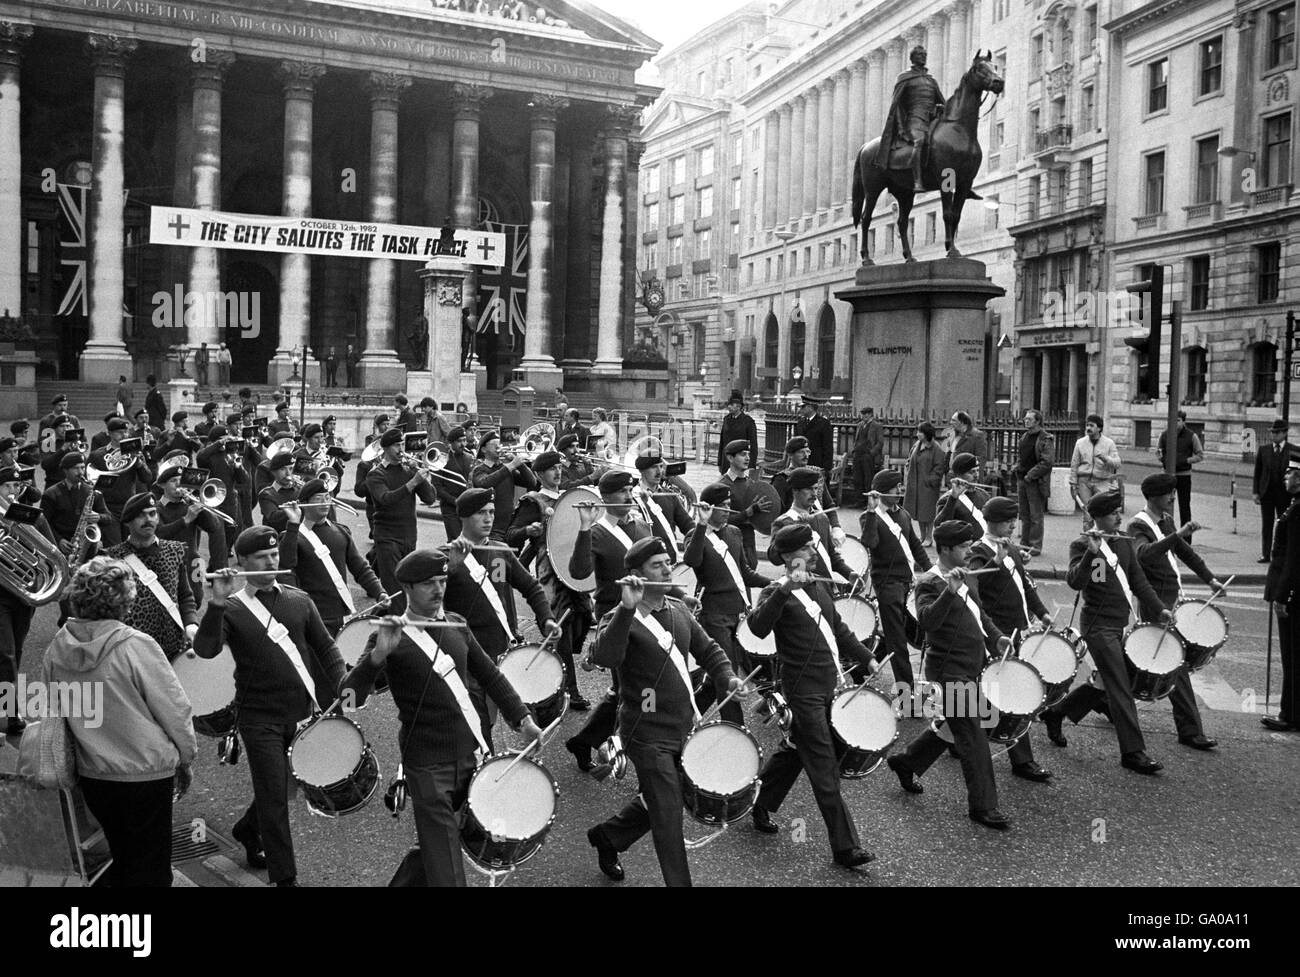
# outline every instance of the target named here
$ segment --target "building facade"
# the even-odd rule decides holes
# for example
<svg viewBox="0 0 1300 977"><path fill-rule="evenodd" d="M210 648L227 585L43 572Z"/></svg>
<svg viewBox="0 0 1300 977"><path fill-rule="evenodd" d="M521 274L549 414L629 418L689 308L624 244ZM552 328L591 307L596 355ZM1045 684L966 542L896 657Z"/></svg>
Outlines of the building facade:
<svg viewBox="0 0 1300 977"><path fill-rule="evenodd" d="M502 230L511 256L500 271L480 270L469 289L465 325L493 386L502 386L517 367L542 391L562 383L562 368L618 374L631 330L637 148L629 144L640 109L654 96L632 77L658 44L587 3L557 3L510 20L483 3L478 14L415 0L263 0L254 10L232 0L184 0L174 3L113 3L106 0L0 0L0 296L0 307L21 315L36 334L44 370L53 376L114 381L171 344L229 343L235 382L273 382L288 373L294 348L358 348L366 387L404 388L406 366L417 367L424 296L417 263L165 247L148 242L149 207L163 205L256 214ZM256 331L200 314L158 328L154 298L180 293L256 295L260 314Z"/></svg>

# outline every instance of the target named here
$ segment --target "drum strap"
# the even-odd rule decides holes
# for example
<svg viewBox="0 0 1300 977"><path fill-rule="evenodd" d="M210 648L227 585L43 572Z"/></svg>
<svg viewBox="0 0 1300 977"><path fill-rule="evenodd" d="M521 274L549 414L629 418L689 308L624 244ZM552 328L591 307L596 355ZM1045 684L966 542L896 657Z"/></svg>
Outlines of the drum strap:
<svg viewBox="0 0 1300 977"><path fill-rule="evenodd" d="M835 664L841 679L843 675L838 656L838 647L833 628L820 607L807 592L805 588L796 588L792 592L797 601L817 626Z"/></svg>
<svg viewBox="0 0 1300 977"><path fill-rule="evenodd" d="M1137 611L1133 594L1126 575L1119 563L1118 558L1107 541L1103 540L1100 544L1100 552L1117 579L1131 609L1136 613Z"/></svg>
<svg viewBox="0 0 1300 977"><path fill-rule="evenodd" d="M1162 540L1166 535L1146 511L1142 511L1137 514L1137 519L1141 520L1150 527L1157 541ZM1175 580L1178 584L1178 598L1182 599L1183 591L1181 577L1175 557L1171 549L1165 553Z"/></svg>
<svg viewBox="0 0 1300 977"><path fill-rule="evenodd" d="M489 577L487 570L478 562L473 553L469 552L465 556L465 566L475 583L482 591L489 602L507 638L513 638L513 632L510 623L500 596Z"/></svg>
<svg viewBox="0 0 1300 977"><path fill-rule="evenodd" d="M960 501L981 528L982 533L988 534L988 525L981 511L973 505L967 495L963 493L960 497Z"/></svg>
<svg viewBox="0 0 1300 977"><path fill-rule="evenodd" d="M881 506L875 511L887 528L902 552L912 575L916 574L916 565L910 547L904 539L902 531L898 524L894 521L885 508Z"/></svg>
<svg viewBox="0 0 1300 977"><path fill-rule="evenodd" d="M355 613L356 609L349 589L344 581L328 547L306 523L300 523L299 528L299 535L308 542L317 558L324 566L336 591L350 614Z"/></svg>
<svg viewBox="0 0 1300 977"><path fill-rule="evenodd" d="M967 586L963 583L959 587L957 594L964 603L973 616L982 636L987 637L987 633L983 625L981 610L974 600L973 596Z"/></svg>
<svg viewBox="0 0 1300 977"><path fill-rule="evenodd" d="M677 549L674 530L662 508L654 498L647 489L640 497L640 506L648 521L662 529L662 537L669 550L669 556L673 563L678 562L679 556Z"/></svg>
<svg viewBox="0 0 1300 977"><path fill-rule="evenodd" d="M724 540L713 529L708 529L706 537L717 554L723 561L737 589L743 598L747 608L751 607L750 593L732 553Z"/></svg>
<svg viewBox="0 0 1300 977"><path fill-rule="evenodd" d="M1015 585L1019 595L1024 613L1024 618L1027 624L1033 619L1028 606L1025 583L1015 562L1009 554L1004 554L1002 565L1007 571ZM999 544L995 541L991 541L986 537L984 542L995 554Z"/></svg>
<svg viewBox="0 0 1300 977"><path fill-rule="evenodd" d="M635 613L636 619L649 633L654 641L665 653L675 668L686 690L694 716L698 721L700 714L694 696L694 685L691 680L684 655L678 650L672 634L654 618L638 607Z"/></svg>
<svg viewBox="0 0 1300 977"><path fill-rule="evenodd" d="M141 583L145 584L182 632L185 630L177 604L166 591L156 573L146 567L135 552L126 557L125 561L131 568Z"/></svg>
<svg viewBox="0 0 1300 977"><path fill-rule="evenodd" d="M597 524L610 534L621 544L625 551L630 550L633 544L625 531L616 523L608 519L604 519Z"/></svg>
<svg viewBox="0 0 1300 977"><path fill-rule="evenodd" d="M252 591L246 588L232 595L233 599L245 606L255 619L264 627L269 638L277 644L289 659L313 703L314 710L320 712L320 707L315 695L314 682L298 648L290 636L286 627L272 616L270 612L256 597Z"/></svg>
<svg viewBox="0 0 1300 977"><path fill-rule="evenodd" d="M453 695L463 717L484 755L490 752L483 737L478 714L471 701L466 687L455 667L455 662L449 654L441 653L438 644L426 630L406 625L402 631L429 659L434 673L446 684Z"/></svg>

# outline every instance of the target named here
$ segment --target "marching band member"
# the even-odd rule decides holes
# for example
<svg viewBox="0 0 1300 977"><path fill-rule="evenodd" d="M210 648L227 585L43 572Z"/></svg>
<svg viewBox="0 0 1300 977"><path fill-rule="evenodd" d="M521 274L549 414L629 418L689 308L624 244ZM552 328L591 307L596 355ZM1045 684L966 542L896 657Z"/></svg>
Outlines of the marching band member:
<svg viewBox="0 0 1300 977"><path fill-rule="evenodd" d="M1000 631L1006 634L1022 631L1035 623L1051 628L1052 619L1041 599L1036 584L1024 565L1020 548L1010 541L1019 515L1017 500L996 496L984 504L980 515L986 529L971 547L968 556L968 564L972 570L993 570L980 578L979 591L980 604ZM1033 754L1030 733L1026 732L1007 752L1015 776L1035 782L1046 782L1053 774L1038 765ZM976 459L974 455L965 453L954 458L954 468L962 458ZM972 524L972 532L982 531Z"/></svg>
<svg viewBox="0 0 1300 977"><path fill-rule="evenodd" d="M280 584L268 571L278 570L279 540L273 528L262 526L243 530L234 547L240 571L268 573L244 577L242 589L233 569L221 569L213 580L211 597L194 642L194 651L202 658L214 658L228 645L234 658L239 733L247 754L254 795L254 801L230 832L244 846L250 867L268 866L270 883L279 886L296 886L297 871L289 822L288 795L290 776L287 753L300 723L335 701L345 672L344 662L310 598L299 589Z"/></svg>
<svg viewBox="0 0 1300 977"><path fill-rule="evenodd" d="M267 426L268 434L273 437L293 436L294 430L294 424L289 414L290 403L286 400L279 400L275 405L275 418L269 422Z"/></svg>
<svg viewBox="0 0 1300 977"><path fill-rule="evenodd" d="M768 560L777 566L781 565L780 553L775 544L775 535L779 528L798 522L807 523L813 531L814 564L809 567L809 573L819 576L829 576L833 571L848 580L854 580L858 575L843 559L833 539L828 515L814 508L822 481L822 470L809 466L793 469L787 476L787 485L791 494L790 508L775 519L772 526L772 539L768 551Z"/></svg>
<svg viewBox="0 0 1300 977"><path fill-rule="evenodd" d="M336 433L337 418L333 415L328 415L321 423L323 433L322 442L323 449L329 460L328 464L334 471L337 477L337 482L332 494L336 498L342 486L347 463L352 460L353 454L344 447L341 440Z"/></svg>
<svg viewBox="0 0 1300 977"><path fill-rule="evenodd" d="M562 457L557 450L542 452L531 465L542 487L537 491L528 493L520 498L511 525L506 534L506 542L517 550L529 545L536 554L535 577L544 589L553 614L563 618L565 610L570 612L561 625L561 634L554 647L564 663L566 689L570 697L570 709L586 711L591 705L578 688L574 658L581 652L592 625L592 605L590 595L572 590L563 583L555 572L546 543L547 529L554 505L561 495ZM520 558L525 568L530 561Z"/></svg>
<svg viewBox="0 0 1300 977"><path fill-rule="evenodd" d="M776 631L782 690L795 718L789 735L759 773L762 785L752 813L753 823L761 833L776 834L780 827L771 819L803 770L806 774L828 831L834 862L851 869L874 860L873 854L861 848L856 827L840 790L838 760L827 713L839 679L838 654L854 657L871 673L878 668L867 648L851 633L836 611L827 588L806 579L815 554L813 529L806 523L795 523L774 532L776 546L786 573L763 589L749 622L751 630L760 638Z"/></svg>
<svg viewBox="0 0 1300 977"><path fill-rule="evenodd" d="M971 484L971 480L978 477L979 460L975 454L962 452L953 456L950 463L950 485L948 491L940 498L936 523L957 519L971 524L980 537L987 535L989 529L983 510L990 497L985 491Z"/></svg>
<svg viewBox="0 0 1300 977"><path fill-rule="evenodd" d="M134 460L130 467L114 475L110 483L103 488L103 495L110 514L116 520L120 520L125 503L136 494L148 491L154 479L154 473L141 450L133 453ZM119 450L121 443L128 438L129 426L124 419L115 416L108 424L109 445L93 451L89 457L89 466L104 472L109 468L107 457L111 452Z"/></svg>
<svg viewBox="0 0 1300 977"><path fill-rule="evenodd" d="M40 464L45 474L46 489L58 482L62 476L62 461L65 455L75 452L84 456L79 440L83 432L74 429L69 419L61 417L42 440L42 454Z"/></svg>
<svg viewBox="0 0 1300 977"><path fill-rule="evenodd" d="M968 791L969 816L978 823L997 830L1008 830L1011 821L998 809L997 789L987 731L984 727L978 681L988 654L1004 655L1012 644L981 606L975 578L966 575L966 563L975 531L967 523L952 520L937 525L934 531L938 567L922 575L916 584L918 620L927 637L925 664L926 679L943 687L943 721L951 732ZM891 756L887 761L905 791L920 794L925 789L916 781L948 748L931 723L901 755Z"/></svg>
<svg viewBox="0 0 1300 977"><path fill-rule="evenodd" d="M219 405L215 402L209 401L202 407L203 419L194 426L194 433L201 438L208 440L213 430L222 426L218 416Z"/></svg>
<svg viewBox="0 0 1300 977"><path fill-rule="evenodd" d="M65 420L71 428L79 430L82 426L78 418L70 413L68 409L68 397L63 394L58 394L51 401L52 410L39 421L38 429L42 443L46 440L47 432L53 430Z"/></svg>
<svg viewBox="0 0 1300 977"><path fill-rule="evenodd" d="M258 496L259 509L262 523L267 525L271 518L280 511L282 506L297 500L301 485L293 474L293 456L288 452L281 452L268 461L267 466L274 480L273 484L261 490Z"/></svg>
<svg viewBox="0 0 1300 977"><path fill-rule="evenodd" d="M192 434L188 429L188 413L184 411L177 411L171 417L173 428L164 438L160 439L155 447L153 460L156 462L172 451L181 451L191 456L200 451L203 446Z"/></svg>
<svg viewBox="0 0 1300 977"><path fill-rule="evenodd" d="M272 518L272 524L284 526L280 539L280 568L294 570L297 586L311 597L330 636L337 636L344 618L357 611L347 580L348 572L374 602L379 602L386 596L377 575L358 550L347 526L331 519L333 500L321 479L311 479L297 492L297 500Z"/></svg>
<svg viewBox="0 0 1300 977"><path fill-rule="evenodd" d="M243 497L250 485L250 480L241 458L246 450L246 443L237 439L231 440L225 429L217 428L209 436L210 442L197 453L194 463L195 467L207 469L212 477L221 480L227 488L226 496L218 508L235 522L231 530L232 537L249 524L244 522Z"/></svg>
<svg viewBox="0 0 1300 977"><path fill-rule="evenodd" d="M1146 755L1122 644L1131 613L1138 610L1148 619L1170 624L1173 618L1149 583L1129 539L1100 537L1096 534L1116 534L1123 498L1119 491L1099 493L1088 500L1087 509L1096 529L1071 542L1067 582L1072 589L1082 592L1083 608L1081 619L1082 636L1105 685L1109 708L1120 746L1122 766L1141 774L1152 775L1164 768ZM1062 733L1062 720L1068 716L1077 723L1096 703L1096 691L1085 685L1078 687L1061 702L1041 713L1052 741L1060 747L1068 743Z"/></svg>
<svg viewBox="0 0 1300 977"><path fill-rule="evenodd" d="M811 453L808 439L801 435L788 440L785 449L786 468L772 477L771 484L778 493L782 510L787 510L791 507L793 491L788 484L790 476L796 469L808 466ZM834 504L824 480L817 501L821 509L832 509ZM839 527L838 512L833 511L828 514L831 526Z"/></svg>
<svg viewBox="0 0 1300 977"><path fill-rule="evenodd" d="M679 562L681 549L677 540L676 531L680 531L684 536L693 530L694 523L688 514L682 498L665 487L664 474L667 465L659 455L637 455L635 466L640 474L640 482L634 490L634 498L642 515L654 534L664 541L673 564Z"/></svg>
<svg viewBox="0 0 1300 977"><path fill-rule="evenodd" d="M466 448L466 433L464 427L456 426L447 435L448 459L443 471L452 478L439 478L434 481L447 539L454 539L461 534L461 524L456 512L457 497L463 489L459 488L454 476L458 476L466 487L470 484L474 460Z"/></svg>
<svg viewBox="0 0 1300 977"><path fill-rule="evenodd" d="M10 464L29 467L39 467L41 462L41 451L38 443L34 441L29 441L30 423L25 419L21 419L10 424L10 434L16 443L14 456Z"/></svg>
<svg viewBox="0 0 1300 977"><path fill-rule="evenodd" d="M729 466L719 479L719 484L726 484L730 490L729 508L733 510L729 515L729 523L738 528L741 532L746 559L751 566L757 566L755 530L751 520L755 512L767 512L771 506L770 499L755 497L754 480L749 477L751 465L751 443L746 440L734 440L724 446L724 455L728 461Z"/></svg>
<svg viewBox="0 0 1300 977"><path fill-rule="evenodd" d="M11 687L17 680L23 649L35 611L34 607L14 594L8 587L0 586L0 687ZM20 502L27 485L16 466L10 465L0 469L0 497L5 503ZM16 701L13 715L0 716L5 722L5 735L19 735L27 725L18 714ZM52 542L56 541L54 533L44 515L40 515L32 527ZM13 697L0 696L0 701L6 701Z"/></svg>
<svg viewBox="0 0 1300 977"><path fill-rule="evenodd" d="M589 459L581 456L578 436L574 434L564 434L558 438L555 448L562 454L562 467L561 488L566 491L577 486L594 485L599 481L599 474Z"/></svg>
<svg viewBox="0 0 1300 977"><path fill-rule="evenodd" d="M726 485L715 484L705 488L700 494L695 526L687 536L682 562L693 569L701 586L701 624L706 634L723 649L736 672L747 673L747 656L736 640L736 633L741 617L751 610L751 587L764 588L772 581L757 571L746 560L739 529L729 525L725 506L730 497L730 489ZM724 720L744 727L743 710L734 700L722 708L720 716Z"/></svg>
<svg viewBox="0 0 1300 977"><path fill-rule="evenodd" d="M185 543L159 538L160 515L154 496L148 492L141 492L131 497L122 509L121 523L128 535L124 541L107 549L105 555L121 560L133 570L137 581L136 595L121 621L155 639L170 662L175 660L193 640L198 630L196 607Z"/></svg>
<svg viewBox="0 0 1300 977"><path fill-rule="evenodd" d="M400 716L399 747L403 771L413 804L422 867L414 882L435 886L464 886L466 882L461 852L459 811L464 803L476 764L476 751L490 752L479 730L479 718L469 700L466 684L472 679L483 689L515 728L537 741L543 734L507 680L477 642L470 627L429 630L404 624L402 618L387 618L342 686L356 693L358 706L364 704L379 675L385 674ZM463 617L445 610L444 594L448 573L447 555L423 549L404 556L395 569L409 615L465 625Z"/></svg>
<svg viewBox="0 0 1300 977"><path fill-rule="evenodd" d="M126 420L120 417L115 411L105 414L102 420L105 426L104 430L96 434L91 438L88 451L92 454L102 448L112 443L111 433L108 427L109 423L115 419ZM129 428L129 421L127 425Z"/></svg>
<svg viewBox="0 0 1300 977"><path fill-rule="evenodd" d="M160 523L156 532L160 539L178 541L186 546L186 562L193 587L196 606L201 604L203 596L201 559L198 554L198 538L201 531L208 536L207 572L214 572L229 565L229 541L226 524L193 495L184 496L181 482L186 469L181 466L161 467L154 487L158 495L157 504Z"/></svg>
<svg viewBox="0 0 1300 977"><path fill-rule="evenodd" d="M508 462L502 463L500 459L500 438L497 430L484 433L479 446L479 460L472 470L470 487L491 489L494 494L494 510L496 519L491 532L491 538L504 541L506 529L512 521L515 504L515 486L518 485L528 491L535 490L538 486L537 480L522 454L516 453Z"/></svg>
<svg viewBox="0 0 1300 977"><path fill-rule="evenodd" d="M366 477L366 488L374 513L374 566L386 594L398 591L395 568L403 557L415 550L418 536L416 505L417 499L427 505L433 504L437 497L422 470L413 471L402 464L404 437L402 431L387 430L380 438L383 453Z"/></svg>
<svg viewBox="0 0 1300 977"><path fill-rule="evenodd" d="M85 481L85 458L78 452L65 453L60 462L63 478L46 489L41 498L41 508L54 534L56 543L64 555L72 555L76 544L74 538L88 494L94 494L93 510L88 514L88 523L100 526L102 546L110 546L120 541L119 531L112 524L102 494Z"/></svg>
<svg viewBox="0 0 1300 977"><path fill-rule="evenodd" d="M355 473L354 491L356 496L364 502L370 539L374 540L374 515L373 506L366 488L366 480L373 467L371 462L360 460ZM366 436L365 442L367 446L387 432L390 422L387 414L381 413L374 418L372 429L372 433Z"/></svg>
<svg viewBox="0 0 1300 977"><path fill-rule="evenodd" d="M876 650L878 659L892 653L891 663L896 680L912 688L914 681L905 628L906 597L917 572L930 569L930 560L918 537L911 517L899 503L900 496L897 490L902 480L901 473L888 469L877 473L873 479L869 498L876 497L878 501L874 508L869 507L860 518L860 540L870 553L870 575L879 606L883 638Z"/></svg>
<svg viewBox="0 0 1300 977"><path fill-rule="evenodd" d="M268 482L258 485L259 476L263 473L262 464L265 460L265 443L261 435L261 423L254 413L231 415L227 419L229 435L244 438L244 447L237 468L243 469L243 479L236 484L237 506L240 513L240 526L249 527L253 525L253 499Z"/></svg>
<svg viewBox="0 0 1300 977"><path fill-rule="evenodd" d="M314 478L320 468L326 467L325 456L323 427L316 423L309 423L301 429L302 442L291 453L295 463L295 473L304 478Z"/></svg>
<svg viewBox="0 0 1300 977"><path fill-rule="evenodd" d="M587 831L589 843L597 850L601 872L617 882L625 877L618 856L650 830L663 876L667 886L690 886L691 880L682 827L683 798L679 770L682 748L697 715L688 656L709 672L719 698L742 688L721 647L710 639L682 602L667 595L663 587L646 588L639 578L658 583L671 581L671 562L663 540L652 536L637 541L625 553L623 567L635 581L621 585L619 605L604 616L598 629L592 658L600 665L617 671L623 698L618 712L620 737L637 772L640 795L613 817ZM653 695L654 709L645 709L645 696Z"/></svg>

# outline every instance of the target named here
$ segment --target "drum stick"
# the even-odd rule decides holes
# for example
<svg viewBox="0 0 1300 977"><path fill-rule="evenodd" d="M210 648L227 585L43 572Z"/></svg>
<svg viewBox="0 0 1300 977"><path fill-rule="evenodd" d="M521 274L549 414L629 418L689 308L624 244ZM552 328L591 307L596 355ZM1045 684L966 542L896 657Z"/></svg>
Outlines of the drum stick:
<svg viewBox="0 0 1300 977"><path fill-rule="evenodd" d="M885 665L893 656L894 652L890 652L886 657L878 662L875 672L869 675L867 680L855 688L846 699L845 703L851 702L864 688L870 685L883 671ZM844 672L845 675L854 671L861 662L857 662Z"/></svg>
<svg viewBox="0 0 1300 977"><path fill-rule="evenodd" d="M1233 574L1206 602L1202 607L1197 610L1193 617L1197 617L1202 613L1225 593L1228 587L1232 582L1237 574Z"/></svg>
<svg viewBox="0 0 1300 977"><path fill-rule="evenodd" d="M493 783L498 783L520 762L530 753L544 744L549 733L559 726L563 717L558 717L542 731L542 736L530 742L501 773L494 779Z"/></svg>
<svg viewBox="0 0 1300 977"><path fill-rule="evenodd" d="M222 577L229 579L253 577L274 576L289 575L295 571L289 570L267 570L265 571L237 571L233 573L213 573L205 574L205 579L209 581Z"/></svg>
<svg viewBox="0 0 1300 977"><path fill-rule="evenodd" d="M546 636L540 644L537 651L526 666L526 670L530 669L551 643L557 640L561 632L558 630ZM562 627L572 611L567 608L556 622L556 624Z"/></svg>
<svg viewBox="0 0 1300 977"><path fill-rule="evenodd" d="M748 687L748 683L763 667L759 665L741 680L741 685L730 691L724 699L714 704L696 723L696 728L710 722L714 716L742 690Z"/></svg>
<svg viewBox="0 0 1300 977"><path fill-rule="evenodd" d="M1004 663L1007 659L1011 651L1015 645L1016 638L1020 632L1018 628L1014 629L1010 637L1010 641L1001 658L1000 663Z"/></svg>

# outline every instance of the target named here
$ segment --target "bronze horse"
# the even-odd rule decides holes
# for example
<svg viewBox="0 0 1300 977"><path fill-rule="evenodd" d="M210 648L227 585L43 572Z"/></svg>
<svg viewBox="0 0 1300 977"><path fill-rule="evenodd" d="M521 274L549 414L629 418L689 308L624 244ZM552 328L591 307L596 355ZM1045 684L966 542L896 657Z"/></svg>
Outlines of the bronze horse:
<svg viewBox="0 0 1300 977"><path fill-rule="evenodd" d="M1002 94L1004 82L988 54L977 52L970 69L965 73L957 90L947 102L942 116L931 126L928 147L922 166L922 181L926 191L941 190L945 231L945 246L949 257L961 257L955 246L956 232L965 200L974 198L972 184L982 160L977 131L982 93ZM861 222L861 254L864 266L873 264L868 255L868 233L872 214L881 193L887 188L898 203L898 225L905 262L913 262L908 226L914 195L912 170L906 165L885 170L874 163L881 139L877 138L865 144L858 152L854 170L852 210L855 228Z"/></svg>

